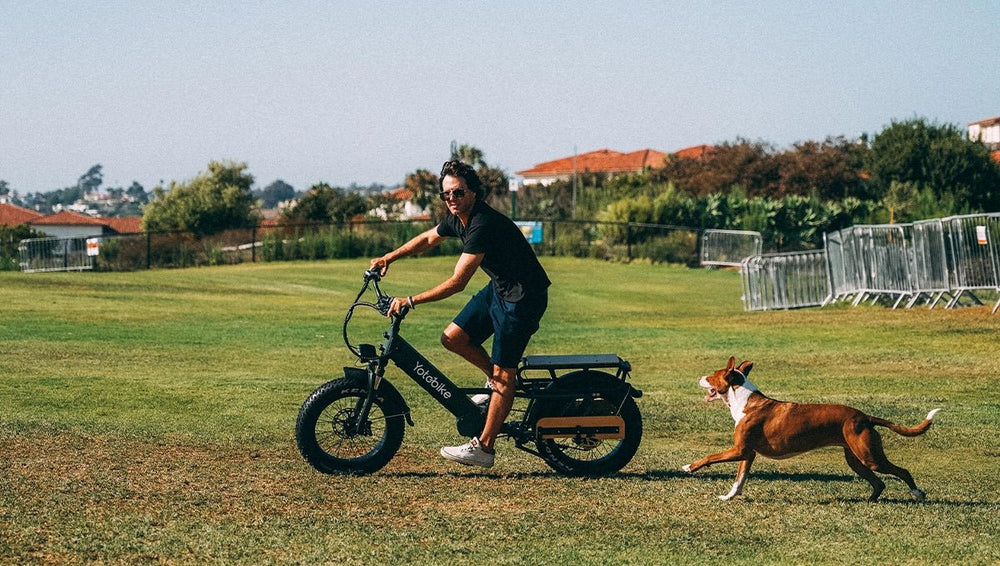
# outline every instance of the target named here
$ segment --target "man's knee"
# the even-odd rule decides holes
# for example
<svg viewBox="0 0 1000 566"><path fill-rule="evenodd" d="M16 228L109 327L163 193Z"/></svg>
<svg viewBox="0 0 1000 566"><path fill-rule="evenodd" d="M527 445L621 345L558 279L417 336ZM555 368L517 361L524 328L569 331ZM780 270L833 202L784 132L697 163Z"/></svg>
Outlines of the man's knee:
<svg viewBox="0 0 1000 566"><path fill-rule="evenodd" d="M451 325L443 332L440 338L441 344L450 351L456 351L470 344L470 337L459 327Z"/></svg>

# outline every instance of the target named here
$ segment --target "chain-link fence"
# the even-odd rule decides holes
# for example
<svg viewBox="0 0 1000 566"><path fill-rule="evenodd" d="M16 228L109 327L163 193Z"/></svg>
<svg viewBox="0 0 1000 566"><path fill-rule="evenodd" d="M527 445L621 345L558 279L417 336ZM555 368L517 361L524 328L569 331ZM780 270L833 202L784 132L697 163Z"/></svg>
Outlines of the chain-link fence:
<svg viewBox="0 0 1000 566"><path fill-rule="evenodd" d="M153 233L57 239L53 238L22 240L19 249L21 270L29 272L36 271L75 270L126 271L155 268L172 268L263 261L319 260L340 258L375 257L395 248L434 225L427 221L360 221L340 224L310 224L280 225L228 231L210 236L199 236L186 232ZM648 259L652 261L697 265L699 232L696 228L650 224L585 221L533 221L530 239L538 255L555 255L619 260ZM459 240L449 240L428 254L458 254L462 248Z"/></svg>

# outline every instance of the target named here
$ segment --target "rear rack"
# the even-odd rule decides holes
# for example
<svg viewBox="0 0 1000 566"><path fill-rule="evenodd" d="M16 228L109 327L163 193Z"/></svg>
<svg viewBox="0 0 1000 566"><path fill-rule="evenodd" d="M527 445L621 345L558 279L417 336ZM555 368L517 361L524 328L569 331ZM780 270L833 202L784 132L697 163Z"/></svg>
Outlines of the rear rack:
<svg viewBox="0 0 1000 566"><path fill-rule="evenodd" d="M523 375L526 371L538 370L547 371L550 379L556 379L556 371L600 369L617 369L617 377L621 378L629 373L631 367L629 363L621 358L616 354L576 354L572 355L533 355L522 358L517 374L518 379L526 379Z"/></svg>

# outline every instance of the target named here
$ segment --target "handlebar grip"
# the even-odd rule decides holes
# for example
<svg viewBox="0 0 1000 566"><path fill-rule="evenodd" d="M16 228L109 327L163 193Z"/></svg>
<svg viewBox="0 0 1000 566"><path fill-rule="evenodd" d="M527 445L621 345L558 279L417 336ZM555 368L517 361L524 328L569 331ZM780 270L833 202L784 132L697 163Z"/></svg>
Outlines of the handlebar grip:
<svg viewBox="0 0 1000 566"><path fill-rule="evenodd" d="M384 316L389 316L389 309L394 299L395 298L391 296L386 295L378 299L376 306L377 310ZM402 319L411 310L407 305L403 305L397 318Z"/></svg>
<svg viewBox="0 0 1000 566"><path fill-rule="evenodd" d="M379 269L369 269L364 272L364 276L365 280L375 280L377 281L381 279L381 275Z"/></svg>

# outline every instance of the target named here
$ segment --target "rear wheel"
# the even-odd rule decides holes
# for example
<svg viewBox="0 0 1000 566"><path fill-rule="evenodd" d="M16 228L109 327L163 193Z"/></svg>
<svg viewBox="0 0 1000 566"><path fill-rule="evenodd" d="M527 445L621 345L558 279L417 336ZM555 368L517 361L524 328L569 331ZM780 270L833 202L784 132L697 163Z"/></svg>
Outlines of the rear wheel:
<svg viewBox="0 0 1000 566"><path fill-rule="evenodd" d="M582 372L568 375L557 381L549 391L562 394L578 393L577 395L558 400L547 401L539 410L539 417L621 416L625 426L624 437L620 439L598 439L572 438L538 439L537 446L541 455L548 465L562 474L574 476L598 476L617 472L629 462L638 450L642 434L642 419L637 405L620 380L610 375L599 372Z"/></svg>
<svg viewBox="0 0 1000 566"><path fill-rule="evenodd" d="M372 402L367 418L359 422L359 409L366 395L366 389L352 380L340 379L325 384L312 393L303 404L296 423L296 439L300 453L318 471L329 474L342 473L366 474L375 472L387 464L399 449L404 435L404 407L391 396L378 393Z"/></svg>

